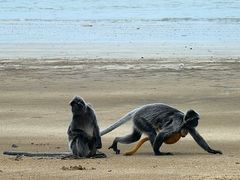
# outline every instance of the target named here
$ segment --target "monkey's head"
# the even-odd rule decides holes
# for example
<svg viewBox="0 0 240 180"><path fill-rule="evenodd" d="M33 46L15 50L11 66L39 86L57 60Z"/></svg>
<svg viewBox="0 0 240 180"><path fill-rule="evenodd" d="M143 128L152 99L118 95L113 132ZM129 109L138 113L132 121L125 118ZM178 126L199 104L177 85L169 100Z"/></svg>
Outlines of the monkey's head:
<svg viewBox="0 0 240 180"><path fill-rule="evenodd" d="M72 108L72 111L73 115L79 115L83 114L87 112L87 106L84 100L83 99L83 98L77 96L75 97L74 97L72 101L71 100L70 104Z"/></svg>
<svg viewBox="0 0 240 180"><path fill-rule="evenodd" d="M188 128L193 128L197 127L198 123L198 121L200 118L198 113L197 113L193 110L188 110L184 117L185 124L184 126Z"/></svg>

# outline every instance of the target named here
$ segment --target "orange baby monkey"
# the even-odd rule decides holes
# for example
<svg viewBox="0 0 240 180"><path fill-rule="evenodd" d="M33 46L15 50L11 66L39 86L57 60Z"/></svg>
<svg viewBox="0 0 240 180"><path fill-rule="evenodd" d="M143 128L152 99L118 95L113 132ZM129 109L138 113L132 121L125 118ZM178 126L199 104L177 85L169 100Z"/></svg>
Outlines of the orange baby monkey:
<svg viewBox="0 0 240 180"><path fill-rule="evenodd" d="M188 133L188 130L186 129L180 129L182 130L178 133L173 134L164 140L164 143L167 144L173 144L179 141L181 137L185 137ZM143 144L150 139L147 137L146 137L144 138L139 141L138 142L132 149L124 153L124 155L129 156L130 156L137 152L137 151L141 146Z"/></svg>

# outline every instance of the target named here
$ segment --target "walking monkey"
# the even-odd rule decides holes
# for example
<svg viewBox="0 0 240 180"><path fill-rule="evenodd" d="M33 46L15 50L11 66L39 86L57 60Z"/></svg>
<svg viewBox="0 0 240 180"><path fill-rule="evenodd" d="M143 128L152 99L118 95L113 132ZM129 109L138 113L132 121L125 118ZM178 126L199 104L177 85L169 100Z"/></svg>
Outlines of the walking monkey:
<svg viewBox="0 0 240 180"><path fill-rule="evenodd" d="M113 149L119 155L120 151L117 147L118 142L120 143L129 144L138 141L143 133L147 135L149 139L153 149L155 155L170 155L173 153L165 152L161 152L160 148L165 140L166 141L171 140L173 136L178 136L177 141L182 136L186 135L188 131L199 146L209 153L218 154L222 154L222 152L218 150L211 149L207 143L203 138L197 131L196 128L198 124L199 116L194 110L190 110L186 112L186 114L176 109L165 104L159 103L153 104L148 104L141 107L133 110L121 118L119 120L102 131L101 130L101 135L104 135L130 120L133 122L133 129L132 133L123 137L116 137L113 142L109 149Z"/></svg>

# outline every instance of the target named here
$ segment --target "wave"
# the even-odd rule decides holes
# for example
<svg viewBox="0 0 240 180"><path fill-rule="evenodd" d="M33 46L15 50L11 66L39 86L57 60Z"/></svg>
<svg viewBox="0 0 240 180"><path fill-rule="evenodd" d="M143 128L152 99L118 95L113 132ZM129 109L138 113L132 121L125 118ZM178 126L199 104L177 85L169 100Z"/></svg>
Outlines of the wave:
<svg viewBox="0 0 240 180"><path fill-rule="evenodd" d="M22 19L18 18L17 20L16 18L10 19L0 19L0 22L74 22L94 22L92 23L101 22L122 23L141 22L211 22L230 23L240 23L240 18L194 18L184 17L182 18L169 18L151 19L42 19L36 18L30 19L32 18Z"/></svg>

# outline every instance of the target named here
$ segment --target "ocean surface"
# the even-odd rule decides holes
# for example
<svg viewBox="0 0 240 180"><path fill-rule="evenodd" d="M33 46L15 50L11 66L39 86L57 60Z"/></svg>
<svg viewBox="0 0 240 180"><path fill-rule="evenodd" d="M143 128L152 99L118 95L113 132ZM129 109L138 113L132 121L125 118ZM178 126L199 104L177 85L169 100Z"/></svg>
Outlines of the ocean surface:
<svg viewBox="0 0 240 180"><path fill-rule="evenodd" d="M118 56L129 57L141 52L139 56L144 56L142 48L147 49L147 54L151 54L154 56L162 56L156 46L168 49L162 53L179 55L182 50L205 49L200 55L215 56L211 52L219 53L228 56L240 56L240 20L240 0L209 0L207 1L199 0L126 0L44 0L40 1L36 0L0 0L0 58L27 57L33 57L39 55L42 57L76 57L80 56L85 57L97 57ZM190 55L195 53L192 50ZM149 52L152 48L153 52Z"/></svg>

